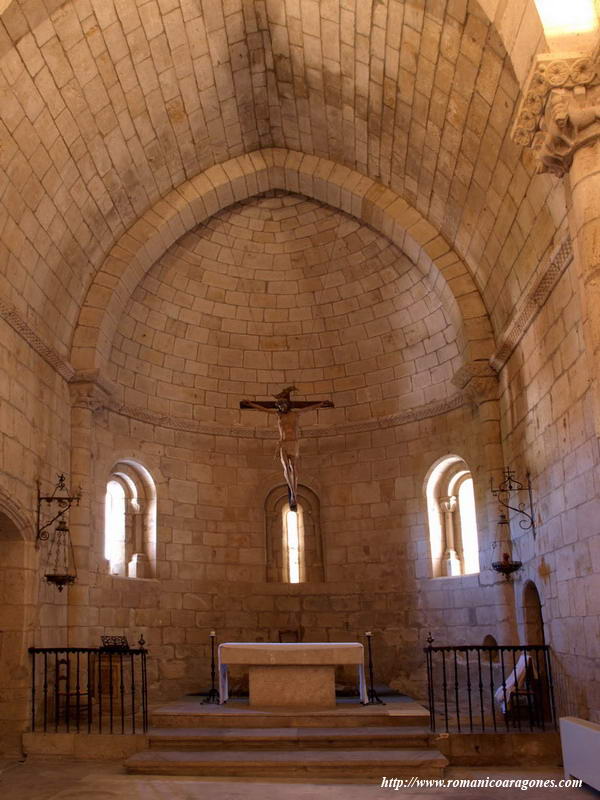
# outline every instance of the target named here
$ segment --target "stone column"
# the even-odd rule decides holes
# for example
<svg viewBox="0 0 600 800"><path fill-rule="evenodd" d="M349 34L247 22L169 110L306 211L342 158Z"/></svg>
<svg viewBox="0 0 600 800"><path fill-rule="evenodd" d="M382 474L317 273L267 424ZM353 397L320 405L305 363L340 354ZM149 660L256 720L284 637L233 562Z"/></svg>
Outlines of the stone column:
<svg viewBox="0 0 600 800"><path fill-rule="evenodd" d="M142 502L131 499L127 499L126 517L128 530L128 540L126 548L127 576L135 578L146 578L150 577L148 558L144 551L145 547L144 537L147 513Z"/></svg>
<svg viewBox="0 0 600 800"><path fill-rule="evenodd" d="M90 609L89 587L92 581L90 572L95 562L92 553L94 548L92 519L95 500L94 469L94 415L102 411L109 397L108 389L93 374L78 374L70 381L71 401L71 460L72 486L82 486L82 498L79 505L70 510L70 529L77 571L77 581L69 588L68 603L68 634L70 646L88 646L88 628L98 622L89 615L98 613L96 609Z"/></svg>
<svg viewBox="0 0 600 800"><path fill-rule="evenodd" d="M579 267L585 343L589 358L596 432L600 436L600 54L598 50L589 57L563 57L546 54L538 57L532 68L512 133L514 141L533 150L538 172L549 172L560 178L567 177L570 191L569 227Z"/></svg>
<svg viewBox="0 0 600 800"><path fill-rule="evenodd" d="M456 552L454 529L454 516L457 506L457 497L454 495L440 498L440 507L444 514L444 529L446 553L445 556L445 574L450 576L459 575L462 573L461 564Z"/></svg>

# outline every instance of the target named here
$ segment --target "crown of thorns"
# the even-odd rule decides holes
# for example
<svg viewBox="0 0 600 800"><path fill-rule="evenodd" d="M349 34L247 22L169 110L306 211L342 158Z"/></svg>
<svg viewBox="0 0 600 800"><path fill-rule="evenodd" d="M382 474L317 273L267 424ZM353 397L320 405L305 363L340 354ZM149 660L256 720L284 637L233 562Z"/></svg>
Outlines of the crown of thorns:
<svg viewBox="0 0 600 800"><path fill-rule="evenodd" d="M290 401L290 394L293 392L298 391L296 386L289 386L284 388L280 393L273 395L276 399L281 400L285 400Z"/></svg>

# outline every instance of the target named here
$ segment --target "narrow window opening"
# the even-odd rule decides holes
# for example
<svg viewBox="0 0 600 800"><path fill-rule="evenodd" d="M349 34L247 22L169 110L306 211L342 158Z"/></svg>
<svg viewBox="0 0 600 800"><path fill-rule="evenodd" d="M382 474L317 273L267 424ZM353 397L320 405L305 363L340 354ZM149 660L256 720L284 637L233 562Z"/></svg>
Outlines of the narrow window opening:
<svg viewBox="0 0 600 800"><path fill-rule="evenodd" d="M471 574L479 572L479 549L473 477L465 461L457 455L449 455L435 463L427 475L425 486L433 577L456 576Z"/></svg>
<svg viewBox="0 0 600 800"><path fill-rule="evenodd" d="M126 502L125 491L119 482L112 480L108 482L105 503L105 558L109 561L111 573L120 573L124 571L126 527L125 522L125 506Z"/></svg>
<svg viewBox="0 0 600 800"><path fill-rule="evenodd" d="M306 486L299 486L297 512L290 510L287 487L281 485L272 489L265 501L266 543L266 581L299 584L324 581L323 546L319 524L319 498Z"/></svg>
<svg viewBox="0 0 600 800"><path fill-rule="evenodd" d="M458 502L460 513L460 520L462 536L464 573L467 574L479 572L479 559L476 514L473 481L470 477L462 481L460 485L458 493Z"/></svg>
<svg viewBox="0 0 600 800"><path fill-rule="evenodd" d="M298 512L288 509L286 515L287 546L289 583L300 583L300 543L298 519Z"/></svg>
<svg viewBox="0 0 600 800"><path fill-rule="evenodd" d="M115 463L106 485L104 537L104 557L109 563L109 572L123 577L148 578L155 574L156 566L156 487L150 474L144 466L132 460L125 459Z"/></svg>

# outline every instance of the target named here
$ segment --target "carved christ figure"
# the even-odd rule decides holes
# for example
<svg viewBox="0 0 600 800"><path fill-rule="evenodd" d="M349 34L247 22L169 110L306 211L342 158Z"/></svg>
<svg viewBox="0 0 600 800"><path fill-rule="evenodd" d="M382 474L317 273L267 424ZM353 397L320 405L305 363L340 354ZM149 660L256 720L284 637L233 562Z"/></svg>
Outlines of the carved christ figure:
<svg viewBox="0 0 600 800"><path fill-rule="evenodd" d="M292 391L297 391L296 386L288 386L275 396L275 401L261 401L241 400L240 409L252 408L270 414L277 414L279 435L279 454L283 468L284 477L288 487L289 505L292 511L297 511L297 485L298 481L297 464L299 453L299 439L300 433L299 418L302 413L320 408L334 408L332 401L292 401L290 397Z"/></svg>

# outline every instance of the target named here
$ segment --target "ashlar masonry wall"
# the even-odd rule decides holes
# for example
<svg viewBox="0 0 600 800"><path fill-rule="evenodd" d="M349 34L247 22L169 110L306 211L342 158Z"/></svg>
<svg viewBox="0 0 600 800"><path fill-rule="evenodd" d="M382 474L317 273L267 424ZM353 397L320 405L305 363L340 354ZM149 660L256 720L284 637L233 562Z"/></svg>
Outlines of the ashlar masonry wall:
<svg viewBox="0 0 600 800"><path fill-rule="evenodd" d="M584 347L576 263L572 261L500 375L503 443L506 460L522 475L529 468L533 484L537 537L521 532L515 522L512 527L518 557L524 562L524 568L512 585L522 641L524 636L523 590L526 580L534 581L541 598L546 641L553 649L560 710L561 714L574 714L596 721L600 720L600 538L599 460L598 442L594 429L587 357Z"/></svg>
<svg viewBox="0 0 600 800"><path fill-rule="evenodd" d="M46 547L35 548L36 479L41 480L43 489L51 492L59 473L70 471L70 409L68 388L65 380L4 320L0 320L0 628L2 632L0 652L0 752L9 756L21 752L21 732L28 723L29 705L29 646L49 646L63 644L68 640L67 593L61 595L42 580Z"/></svg>
<svg viewBox="0 0 600 800"><path fill-rule="evenodd" d="M490 548L485 489L490 476L481 442L477 409L467 405L438 417L387 427L366 424L364 431L335 435L308 429L302 442L301 479L319 496L321 530L324 544L325 582L293 585L266 582L265 500L270 490L281 483L275 438L220 436L186 432L143 423L116 413L101 411L95 415L94 452L93 554L88 586L79 585L72 601L81 605L82 623L71 631L72 639L93 643L103 632L125 633L135 642L142 632L151 650L152 689L155 696L174 697L206 686L209 675L209 630L217 629L219 641L278 640L279 631L300 631L306 641L362 640L366 630L373 630L377 677L415 695L424 696L424 664L422 651L429 629L444 644L494 634L507 616L503 591L486 573L454 579L431 579L424 485L426 473L436 459L458 451L472 468L476 487L480 541L483 548ZM114 463L124 458L134 459L151 471L158 489L157 577L144 580L110 576L103 555L103 507L106 482Z"/></svg>

